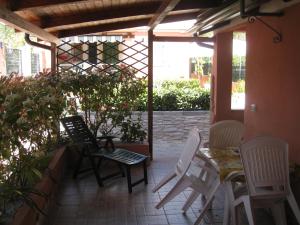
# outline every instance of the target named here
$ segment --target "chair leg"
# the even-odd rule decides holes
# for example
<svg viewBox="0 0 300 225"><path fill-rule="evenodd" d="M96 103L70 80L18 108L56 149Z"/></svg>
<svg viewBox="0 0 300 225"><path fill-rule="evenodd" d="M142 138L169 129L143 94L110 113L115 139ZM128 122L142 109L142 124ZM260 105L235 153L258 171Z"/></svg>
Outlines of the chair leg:
<svg viewBox="0 0 300 225"><path fill-rule="evenodd" d="M284 205L284 203L277 203L279 204L274 204L271 208L274 219L276 225L287 225L286 218L285 210Z"/></svg>
<svg viewBox="0 0 300 225"><path fill-rule="evenodd" d="M176 177L176 173L174 172L173 172L169 174L162 179L152 190L152 192L156 192L158 190L168 182L175 177Z"/></svg>
<svg viewBox="0 0 300 225"><path fill-rule="evenodd" d="M121 173L122 177L125 177L125 174L121 163L118 163L118 166Z"/></svg>
<svg viewBox="0 0 300 225"><path fill-rule="evenodd" d="M189 196L187 200L183 206L182 208L182 212L185 213L192 204L197 198L200 194L200 193L194 190L193 190L191 194Z"/></svg>
<svg viewBox="0 0 300 225"><path fill-rule="evenodd" d="M144 178L144 182L147 186L148 183L148 179L147 168L147 160L144 160L143 165Z"/></svg>
<svg viewBox="0 0 300 225"><path fill-rule="evenodd" d="M97 167L94 161L94 158L90 156L88 157L91 163L92 168L94 173L97 180L97 182L99 186L103 186L102 180L98 172Z"/></svg>
<svg viewBox="0 0 300 225"><path fill-rule="evenodd" d="M225 193L224 208L224 214L223 221L223 225L227 225L229 224L230 214L229 216L230 205L228 194L229 193Z"/></svg>
<svg viewBox="0 0 300 225"><path fill-rule="evenodd" d="M127 178L128 192L131 193L132 193L132 189L131 178L131 172L130 168L131 170L130 166L126 166Z"/></svg>
<svg viewBox="0 0 300 225"><path fill-rule="evenodd" d="M161 208L163 206L168 202L170 201L183 191L188 187L191 186L191 182L183 177L183 178L180 179L175 185L167 194L155 207L157 209Z"/></svg>
<svg viewBox="0 0 300 225"><path fill-rule="evenodd" d="M290 190L290 194L287 197L288 202L297 220L298 224L300 224L300 211L297 203L292 192Z"/></svg>
<svg viewBox="0 0 300 225"><path fill-rule="evenodd" d="M220 185L220 183L218 182L213 186L212 186L210 191L209 192L206 196L206 202L203 207L199 216L195 222L194 225L197 225L201 223L199 222L201 222L206 211L211 207L211 203L214 197L214 196Z"/></svg>
<svg viewBox="0 0 300 225"><path fill-rule="evenodd" d="M103 157L99 157L99 159L97 165L97 169L99 169L101 165L103 159L101 158Z"/></svg>
<svg viewBox="0 0 300 225"><path fill-rule="evenodd" d="M78 174L81 167L82 162L84 157L82 152L80 152L80 154L77 164L76 162L76 166L73 174L73 178L76 179Z"/></svg>
<svg viewBox="0 0 300 225"><path fill-rule="evenodd" d="M230 180L225 182L225 205L224 212L223 225L227 225L230 224L230 220L231 218L232 225L236 225L237 219L236 207L234 207L232 203L233 203L234 199L234 195L232 183Z"/></svg>
<svg viewBox="0 0 300 225"><path fill-rule="evenodd" d="M249 225L255 225L253 214L253 212L250 199L248 196L244 196L246 197L243 197L243 201L247 217Z"/></svg>

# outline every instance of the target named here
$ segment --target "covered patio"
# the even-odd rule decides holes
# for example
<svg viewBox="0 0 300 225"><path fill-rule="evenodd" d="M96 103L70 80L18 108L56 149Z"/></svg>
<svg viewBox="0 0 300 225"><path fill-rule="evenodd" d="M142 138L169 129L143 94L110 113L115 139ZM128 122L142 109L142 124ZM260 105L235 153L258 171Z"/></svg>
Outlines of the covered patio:
<svg viewBox="0 0 300 225"><path fill-rule="evenodd" d="M65 38L82 35L119 35L125 38L131 36L125 29L147 26L147 36L146 45L147 53L142 53L145 57L136 61L144 65L140 68L136 68L134 63L125 62L126 68L131 67L147 76L147 139L149 146L147 154L151 160L148 167L148 186L137 185L132 194L128 194L126 179L117 178L106 181L104 187L99 187L93 176L73 180L67 163L69 155L63 147L64 161L64 173L58 171L61 176L59 182L55 181L49 201L39 204L46 207L47 216L32 211L26 222L16 224L64 225L73 224L93 225L91 224L138 225L193 224L198 217L204 201L200 196L184 215L180 209L191 193L191 189L186 190L160 209L155 209L155 205L166 195L173 186L175 181L169 183L155 193L151 191L176 163L185 143L185 139L177 140L172 139L168 140L153 133L155 124L153 110L153 47L154 42L194 42L203 47L214 49L213 66L211 81L210 124L225 120L237 120L245 125L244 142L260 135L270 135L285 140L289 147L289 159L298 164L300 163L299 115L300 79L299 61L300 57L299 31L300 17L300 0L289 1L273 0L269 1L221 0L158 0L140 1L128 0L124 1L92 0L18 0L14 1L0 0L0 20L16 29L26 33L26 43L51 51L51 68L52 72L62 69L61 55L63 50L60 44L65 43ZM246 53L245 108L241 110L232 110L231 106L233 59L232 45L233 35L237 31L246 32L247 49ZM201 224L223 224L224 204L224 187L221 186L214 199L211 207L205 214ZM195 24L184 34L177 33L172 36L160 36L155 33L155 28L162 23L190 20L195 19ZM270 211L256 211L256 223L262 225L275 224ZM202 145L208 138L208 127L198 127L202 135ZM288 210L287 217L288 224L297 224L292 214ZM79 53L73 53L71 60L82 54L90 54L84 49L79 49ZM139 168L133 170L133 181L139 175ZM247 224L246 214L242 211L242 224ZM109 65L114 70L124 70L124 68ZM114 166L109 163L104 166L109 169ZM96 61L91 67L99 68ZM119 51L129 57L123 49ZM72 62L73 67L79 67L76 63ZM34 35L37 41L30 40ZM297 199L300 193L294 193ZM98 56L96 43L96 57ZM99 54L104 54L102 49ZM125 48L131 48L124 44ZM87 45L91 44L88 40Z"/></svg>
<svg viewBox="0 0 300 225"><path fill-rule="evenodd" d="M118 177L106 182L104 187L99 188L93 176L83 177L82 179L74 180L69 173L64 179L58 190L57 195L53 200L50 206L49 216L43 218L43 225L98 225L102 224L115 225L193 225L204 203L201 197L196 200L188 211L184 214L181 213L182 205L185 203L191 192L189 189L185 191L170 202L160 209L155 209L155 205L164 197L176 182L172 180L156 193L151 192L153 188L171 170L176 163L184 146L184 140L167 142L158 138L154 142L154 149L156 157L148 168L149 176L149 184L146 186L142 185L136 187L131 195L128 194L127 189L126 179ZM205 215L201 225L219 225L223 224L224 203L224 188L222 187L217 193L213 203L212 207ZM256 212L257 225L273 225L274 221L270 212L264 210ZM248 224L245 216L242 212L243 216L241 225ZM136 169L133 179L137 179L140 171ZM288 219L289 224L298 224L291 219ZM206 139L209 137L202 137Z"/></svg>

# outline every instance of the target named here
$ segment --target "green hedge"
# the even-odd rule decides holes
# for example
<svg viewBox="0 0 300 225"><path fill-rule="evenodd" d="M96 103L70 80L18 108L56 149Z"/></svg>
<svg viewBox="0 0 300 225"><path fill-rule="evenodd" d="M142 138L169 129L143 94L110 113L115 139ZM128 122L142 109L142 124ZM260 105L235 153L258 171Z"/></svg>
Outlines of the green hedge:
<svg viewBox="0 0 300 225"><path fill-rule="evenodd" d="M210 93L204 89L200 88L198 80L189 80L185 81L164 81L163 83L154 85L153 94L153 111L178 111L183 110L187 111L196 110L209 110L210 106ZM143 96L139 101L138 110L147 110L147 92Z"/></svg>

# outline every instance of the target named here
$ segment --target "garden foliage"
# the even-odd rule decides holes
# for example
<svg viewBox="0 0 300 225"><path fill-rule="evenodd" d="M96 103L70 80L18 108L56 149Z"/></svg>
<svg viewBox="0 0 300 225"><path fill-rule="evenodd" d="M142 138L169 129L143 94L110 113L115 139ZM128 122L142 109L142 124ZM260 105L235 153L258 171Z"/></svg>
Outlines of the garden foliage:
<svg viewBox="0 0 300 225"><path fill-rule="evenodd" d="M32 195L45 196L33 188L41 177L48 164L50 150L54 148L59 136L59 120L62 116L78 114L83 115L86 122L95 135L100 134L105 135L112 134L117 130L120 134L120 139L126 142L143 141L146 136L139 112L132 114L133 111L146 110L147 94L147 82L145 77L139 77L136 72L120 65L119 72L109 73L99 70L82 73L68 71L57 74L41 73L33 77L25 78L16 74L8 76L0 76L0 224L14 213L14 209L20 204L24 202L33 208L41 212L32 199ZM167 81L154 89L154 110L178 110L209 109L209 93L200 89L197 81Z"/></svg>
<svg viewBox="0 0 300 225"><path fill-rule="evenodd" d="M137 121L132 119L132 111L137 110L139 99L142 94L145 93L146 87L145 77L138 77L135 72L125 68L121 68L121 72L117 72L110 74L103 71L94 71L83 74L70 71L61 74L63 91L67 98L67 107L66 111L70 114L83 114L85 121L93 132L96 137L99 132L103 135L109 135L115 132L116 127L120 130L123 126L131 126L132 129L137 128L136 125ZM142 136L137 139L145 139L145 132L141 132ZM121 137L122 140L127 139L122 136ZM137 120L138 120L140 115L139 114Z"/></svg>
<svg viewBox="0 0 300 225"><path fill-rule="evenodd" d="M179 81L173 80L175 81L164 81L161 83L155 83L153 91L153 110L158 111L174 111L187 110L185 111L192 110L209 110L210 104L210 95L209 91L202 89L199 85L199 80L191 80ZM142 98L141 97L140 103L138 109L143 110L148 110L146 105L147 101L147 95L145 92Z"/></svg>
<svg viewBox="0 0 300 225"><path fill-rule="evenodd" d="M58 76L45 73L32 78L26 78L13 74L9 76L0 76L0 162L0 223L8 215L13 213L13 210L16 205L15 202L24 202L36 209L39 210L34 201L30 198L30 194L43 195L33 188L34 184L38 181L42 174L41 173L47 166L49 157L48 153L49 149L54 148L53 144L57 142L58 132L58 121L64 109L65 100L60 87Z"/></svg>

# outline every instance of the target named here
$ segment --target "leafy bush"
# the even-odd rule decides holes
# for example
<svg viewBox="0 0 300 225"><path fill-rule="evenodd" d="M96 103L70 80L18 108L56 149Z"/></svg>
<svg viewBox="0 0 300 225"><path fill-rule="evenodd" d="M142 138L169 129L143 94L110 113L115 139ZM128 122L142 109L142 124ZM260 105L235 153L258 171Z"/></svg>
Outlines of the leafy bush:
<svg viewBox="0 0 300 225"><path fill-rule="evenodd" d="M57 75L52 75L48 73L42 73L34 77L27 78L13 74L9 76L0 76L0 169L0 220L4 217L13 213L12 206L12 202L24 202L36 209L39 210L37 206L31 199L29 194L33 194L42 196L44 194L37 191L32 187L41 176L41 172L46 168L48 157L48 153L57 141L58 133L58 121L64 109L65 101L60 86L60 77Z"/></svg>
<svg viewBox="0 0 300 225"><path fill-rule="evenodd" d="M170 93L164 93L166 94L162 95L161 100L161 105L162 103L161 107L163 111L170 110L170 111L175 110L179 109L178 108L178 101L176 93L172 92L168 92Z"/></svg>
<svg viewBox="0 0 300 225"><path fill-rule="evenodd" d="M185 81L165 81L160 84L154 85L153 94L153 111L165 111L188 110L209 110L210 104L210 96L209 92L200 88L198 80L189 80ZM147 94L145 89L145 91L141 98L139 98L138 105L138 109L147 110Z"/></svg>
<svg viewBox="0 0 300 225"><path fill-rule="evenodd" d="M146 87L145 77L137 77L136 72L122 67L122 72L117 72L109 74L103 71L95 71L83 73L78 73L70 71L61 73L63 91L68 100L67 112L70 114L76 114L83 113L85 121L96 136L98 132L102 133L104 135L112 134L116 128L120 128L124 121L131 116L131 112L144 107L144 106L138 106L145 93Z"/></svg>
<svg viewBox="0 0 300 225"><path fill-rule="evenodd" d="M121 132L122 134L121 139L123 142L127 142L129 143L134 142L138 141L137 140L142 142L145 138L146 137L146 133L142 126L142 122L140 117L138 117L137 121L132 120L131 118L127 118L126 120L122 122L121 127Z"/></svg>

